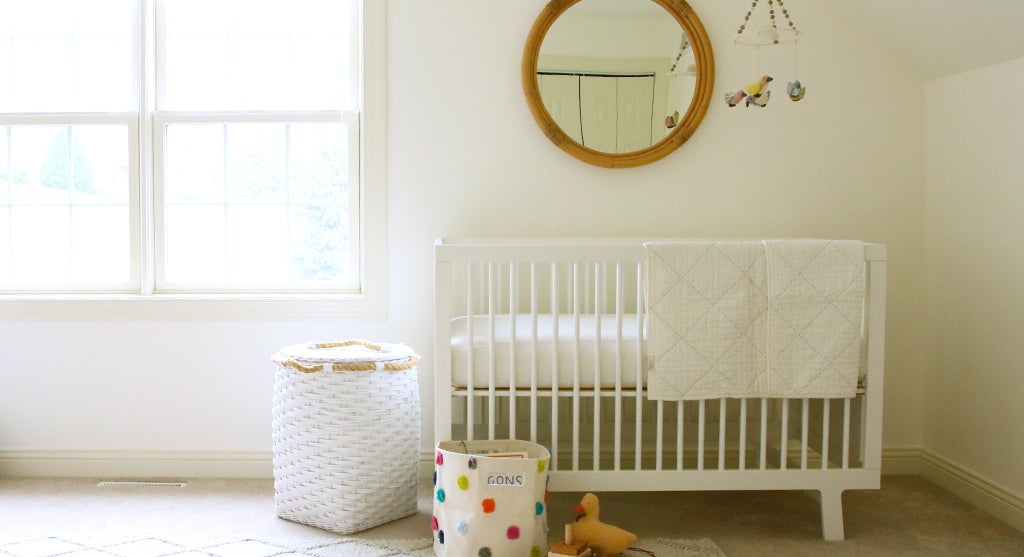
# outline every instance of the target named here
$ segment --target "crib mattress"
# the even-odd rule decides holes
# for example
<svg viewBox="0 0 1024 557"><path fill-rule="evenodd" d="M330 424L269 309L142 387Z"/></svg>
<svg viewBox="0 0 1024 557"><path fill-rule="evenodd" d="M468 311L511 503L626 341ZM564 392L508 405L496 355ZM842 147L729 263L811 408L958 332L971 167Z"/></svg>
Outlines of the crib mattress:
<svg viewBox="0 0 1024 557"><path fill-rule="evenodd" d="M490 348L490 316L457 317L451 321L452 382L455 387L468 387L472 361L473 388L488 388L493 363L495 388L510 388L514 371L516 389L530 389L536 360L537 388L551 388L556 384L564 388L572 388L575 383L577 344L579 353L579 388L592 388L598 385L604 388L616 388L616 374L621 372L621 387L636 388L642 347L638 339L637 314L622 315L622 342L616 343L617 319L615 315L596 316L592 314L579 316L579 341L575 340L575 317L571 314L557 314L557 336L555 329L556 315L537 315L537 341L533 341L533 316L529 314L494 315L494 346ZM472 321L473 345L470 350L468 334ZM597 342L600 331L600 348Z"/></svg>

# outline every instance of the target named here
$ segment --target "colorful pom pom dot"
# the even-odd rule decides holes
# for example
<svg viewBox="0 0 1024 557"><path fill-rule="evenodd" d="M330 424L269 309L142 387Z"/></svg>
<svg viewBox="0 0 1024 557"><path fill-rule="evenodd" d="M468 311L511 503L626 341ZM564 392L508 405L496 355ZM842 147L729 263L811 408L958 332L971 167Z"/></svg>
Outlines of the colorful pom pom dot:
<svg viewBox="0 0 1024 557"><path fill-rule="evenodd" d="M437 474L436 470L433 474L433 485L436 486L437 482Z"/></svg>
<svg viewBox="0 0 1024 557"><path fill-rule="evenodd" d="M538 516L542 514L544 510L544 506L542 502L537 502L535 505L535 512Z"/></svg>
<svg viewBox="0 0 1024 557"><path fill-rule="evenodd" d="M541 549L537 546L531 547L531 551L530 556L533 557L540 557L541 553Z"/></svg>
<svg viewBox="0 0 1024 557"><path fill-rule="evenodd" d="M432 530L437 531L439 531L439 524L437 519L435 515L433 518L432 516L431 524Z"/></svg>
<svg viewBox="0 0 1024 557"><path fill-rule="evenodd" d="M545 469L546 465L546 460L542 459L538 461L538 473L543 473Z"/></svg>
<svg viewBox="0 0 1024 557"><path fill-rule="evenodd" d="M438 466L443 464L443 456L442 454L439 450L436 455L436 459L435 462Z"/></svg>
<svg viewBox="0 0 1024 557"><path fill-rule="evenodd" d="M464 520L460 520L457 524L457 530L460 534L465 535L468 531L469 528L468 523Z"/></svg>
<svg viewBox="0 0 1024 557"><path fill-rule="evenodd" d="M465 476L459 476L457 480L458 487L463 490L467 490L469 486L469 479Z"/></svg>
<svg viewBox="0 0 1024 557"><path fill-rule="evenodd" d="M495 508L495 503L494 499L484 499L482 502L483 511L486 513L490 513L494 512Z"/></svg>
<svg viewBox="0 0 1024 557"><path fill-rule="evenodd" d="M445 544L444 543L444 532L442 531L438 531L438 540L441 545Z"/></svg>
<svg viewBox="0 0 1024 557"><path fill-rule="evenodd" d="M520 531L518 526L510 526L507 530L506 534L508 539L513 540L518 539L520 535Z"/></svg>
<svg viewBox="0 0 1024 557"><path fill-rule="evenodd" d="M439 489L437 490L437 494L436 496L438 501L442 503L445 501L445 494L444 489Z"/></svg>
<svg viewBox="0 0 1024 557"><path fill-rule="evenodd" d="M492 557L492 553L491 549L487 547L482 547L478 552L478 557Z"/></svg>
<svg viewBox="0 0 1024 557"><path fill-rule="evenodd" d="M477 468L477 461L475 457L471 455L468 459L468 465L469 469L474 470Z"/></svg>

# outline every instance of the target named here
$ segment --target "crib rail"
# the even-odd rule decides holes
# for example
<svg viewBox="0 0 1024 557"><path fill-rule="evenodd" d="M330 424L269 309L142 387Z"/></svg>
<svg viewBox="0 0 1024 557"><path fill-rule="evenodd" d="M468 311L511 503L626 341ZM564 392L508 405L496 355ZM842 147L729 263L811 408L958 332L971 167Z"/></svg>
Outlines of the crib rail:
<svg viewBox="0 0 1024 557"><path fill-rule="evenodd" d="M883 368L886 246L868 243L865 252L867 283L863 328L864 379L853 399L731 399L673 402L647 400L643 374L644 251L641 239L528 240L439 240L435 246L436 310L435 439L521 438L543 444L551 450L551 490L814 489L821 491L827 539L843 537L838 498L843 488L878 488L881 459L881 391ZM452 319L463 318L469 356L459 363L465 379L453 388ZM549 337L553 337L554 349L542 350ZM474 346L483 356L474 358Z"/></svg>

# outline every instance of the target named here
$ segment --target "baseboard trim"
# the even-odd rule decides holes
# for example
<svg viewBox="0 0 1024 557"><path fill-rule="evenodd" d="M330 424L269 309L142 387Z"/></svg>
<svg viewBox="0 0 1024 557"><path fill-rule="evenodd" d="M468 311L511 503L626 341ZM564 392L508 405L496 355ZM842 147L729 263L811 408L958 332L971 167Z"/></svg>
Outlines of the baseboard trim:
<svg viewBox="0 0 1024 557"><path fill-rule="evenodd" d="M109 478L273 478L272 453L263 451L120 451L56 450L0 450L0 477L86 477Z"/></svg>
<svg viewBox="0 0 1024 557"><path fill-rule="evenodd" d="M918 447L890 447L882 449L882 475L921 475L922 448Z"/></svg>
<svg viewBox="0 0 1024 557"><path fill-rule="evenodd" d="M992 515L1020 531L1024 531L1024 496L1009 489L949 459L927 449L921 449L921 470L920 475L932 482Z"/></svg>

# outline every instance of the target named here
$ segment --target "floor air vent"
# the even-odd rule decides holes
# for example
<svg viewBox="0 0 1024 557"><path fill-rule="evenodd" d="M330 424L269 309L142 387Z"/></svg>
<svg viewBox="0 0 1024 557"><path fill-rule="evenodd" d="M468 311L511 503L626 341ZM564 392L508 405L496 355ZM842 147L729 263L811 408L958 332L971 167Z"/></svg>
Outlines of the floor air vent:
<svg viewBox="0 0 1024 557"><path fill-rule="evenodd" d="M98 487L173 487L178 488L188 486L187 482L161 482L139 481L102 481L97 484Z"/></svg>

